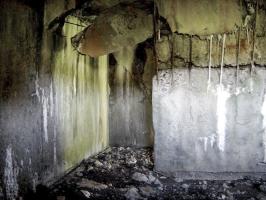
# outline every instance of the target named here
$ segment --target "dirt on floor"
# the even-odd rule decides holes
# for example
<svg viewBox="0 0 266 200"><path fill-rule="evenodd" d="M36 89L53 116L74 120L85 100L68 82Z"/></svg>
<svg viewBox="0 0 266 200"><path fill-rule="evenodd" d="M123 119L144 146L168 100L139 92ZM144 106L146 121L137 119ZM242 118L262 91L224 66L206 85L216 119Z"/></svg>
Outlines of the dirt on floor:
<svg viewBox="0 0 266 200"><path fill-rule="evenodd" d="M113 147L81 163L81 165L53 185L49 188L42 186L37 186L37 192L33 194L29 194L25 199L43 200L75 200L98 199L102 200L115 199L127 199L131 200L138 199L156 199L199 200L266 200L266 181L259 179L246 178L241 180L229 181L184 180L178 178L168 177L153 171L153 162L152 149L146 148L141 149L118 147Z"/></svg>

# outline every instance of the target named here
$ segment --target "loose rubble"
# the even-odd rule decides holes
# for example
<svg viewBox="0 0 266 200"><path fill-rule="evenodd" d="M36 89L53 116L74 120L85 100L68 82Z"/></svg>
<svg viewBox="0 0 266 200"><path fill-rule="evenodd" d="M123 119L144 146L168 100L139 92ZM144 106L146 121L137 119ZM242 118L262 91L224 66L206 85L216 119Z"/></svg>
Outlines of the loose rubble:
<svg viewBox="0 0 266 200"><path fill-rule="evenodd" d="M31 199L73 200L100 199L104 200L111 199L126 199L130 200L145 199L156 199L199 200L266 200L266 181L248 178L242 180L230 181L191 180L184 180L180 178L166 177L153 171L152 149L132 149L134 148L113 147L85 161L78 167L69 174L48 189L48 192L37 194Z"/></svg>

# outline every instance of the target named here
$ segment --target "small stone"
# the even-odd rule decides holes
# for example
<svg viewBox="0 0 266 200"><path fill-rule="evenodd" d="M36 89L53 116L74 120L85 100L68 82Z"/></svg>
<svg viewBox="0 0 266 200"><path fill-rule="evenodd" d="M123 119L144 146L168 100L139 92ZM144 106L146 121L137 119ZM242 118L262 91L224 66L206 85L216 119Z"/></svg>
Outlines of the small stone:
<svg viewBox="0 0 266 200"><path fill-rule="evenodd" d="M84 179L84 177L80 183L78 183L78 186L97 190L107 189L108 187L107 185L100 183L97 182L92 180Z"/></svg>
<svg viewBox="0 0 266 200"><path fill-rule="evenodd" d="M175 182L179 183L183 182L183 179L181 178L175 178L175 180L174 178Z"/></svg>
<svg viewBox="0 0 266 200"><path fill-rule="evenodd" d="M98 167L102 167L103 165L100 161L96 160L94 163L95 166Z"/></svg>
<svg viewBox="0 0 266 200"><path fill-rule="evenodd" d="M184 188L186 192L187 191L189 187L189 185L187 184L182 184L181 188L182 186L183 190Z"/></svg>
<svg viewBox="0 0 266 200"><path fill-rule="evenodd" d="M126 148L122 147L119 147L118 150L120 151L122 151Z"/></svg>
<svg viewBox="0 0 266 200"><path fill-rule="evenodd" d="M259 187L261 191L266 192L266 185L264 184L262 185L259 186Z"/></svg>
<svg viewBox="0 0 266 200"><path fill-rule="evenodd" d="M221 199L226 199L226 197L223 193L221 196Z"/></svg>
<svg viewBox="0 0 266 200"><path fill-rule="evenodd" d="M76 176L81 177L83 177L83 173L82 172L78 172L77 171Z"/></svg>
<svg viewBox="0 0 266 200"><path fill-rule="evenodd" d="M225 183L223 183L223 188L226 189L231 188Z"/></svg>
<svg viewBox="0 0 266 200"><path fill-rule="evenodd" d="M55 199L60 200L65 200L66 199L65 196L57 196L57 198Z"/></svg>
<svg viewBox="0 0 266 200"><path fill-rule="evenodd" d="M138 194L138 189L134 187L131 187L127 192L125 195L126 199L132 200L141 199L142 199L139 193Z"/></svg>
<svg viewBox="0 0 266 200"><path fill-rule="evenodd" d="M81 191L86 198L90 198L91 196L90 192L89 192L85 190L81 190Z"/></svg>
<svg viewBox="0 0 266 200"><path fill-rule="evenodd" d="M156 178L151 174L153 173L149 173L149 174L148 178L150 183L152 183L156 181Z"/></svg>
<svg viewBox="0 0 266 200"><path fill-rule="evenodd" d="M264 194L260 193L259 193L256 198L259 200L266 200L266 196Z"/></svg>
<svg viewBox="0 0 266 200"><path fill-rule="evenodd" d="M163 185L160 181L159 179L156 179L154 182L155 185L163 186Z"/></svg>
<svg viewBox="0 0 266 200"><path fill-rule="evenodd" d="M155 192L153 188L149 186L145 186L147 187L141 187L139 188L141 193L142 195L143 193L143 195L148 197L153 195Z"/></svg>
<svg viewBox="0 0 266 200"><path fill-rule="evenodd" d="M203 184L202 187L203 190L207 190L208 187L207 184Z"/></svg>
<svg viewBox="0 0 266 200"><path fill-rule="evenodd" d="M91 166L90 165L87 169L87 171L92 171L94 168Z"/></svg>
<svg viewBox="0 0 266 200"><path fill-rule="evenodd" d="M128 159L127 163L130 165L136 164L137 162L136 158L133 156L132 156Z"/></svg>
<svg viewBox="0 0 266 200"><path fill-rule="evenodd" d="M3 190L0 186L0 198L3 198L4 197Z"/></svg>
<svg viewBox="0 0 266 200"><path fill-rule="evenodd" d="M136 181L142 182L146 182L146 184L149 180L146 175L138 172L136 172L132 175L132 179Z"/></svg>

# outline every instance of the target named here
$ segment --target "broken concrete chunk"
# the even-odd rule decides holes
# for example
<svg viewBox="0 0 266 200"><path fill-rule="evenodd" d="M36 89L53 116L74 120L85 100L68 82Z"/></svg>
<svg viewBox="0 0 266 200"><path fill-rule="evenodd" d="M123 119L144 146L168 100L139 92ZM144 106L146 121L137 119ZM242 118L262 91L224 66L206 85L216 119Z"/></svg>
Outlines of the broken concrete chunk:
<svg viewBox="0 0 266 200"><path fill-rule="evenodd" d="M143 182L147 182L145 183L149 182L149 180L146 175L138 172L136 172L132 175L132 179L136 181Z"/></svg>
<svg viewBox="0 0 266 200"><path fill-rule="evenodd" d="M142 195L147 196L147 197L151 196L155 194L155 190L150 186L145 186L147 187L141 187L139 188Z"/></svg>
<svg viewBox="0 0 266 200"><path fill-rule="evenodd" d="M90 192L89 192L85 190L81 190L81 191L86 198L90 198L91 196Z"/></svg>
<svg viewBox="0 0 266 200"><path fill-rule="evenodd" d="M87 188L98 190L100 190L108 188L108 186L104 184L96 182L96 181L86 179L82 179L82 180L79 184L78 182L78 186L82 187Z"/></svg>
<svg viewBox="0 0 266 200"><path fill-rule="evenodd" d="M242 25L242 21L241 8L239 4L239 0L201 0L202 1L194 0L187 1L181 0L156 0L156 4L157 4L160 15L165 18L169 24L172 31L186 34L197 35L207 35L219 33L230 32L234 31L235 27Z"/></svg>
<svg viewBox="0 0 266 200"><path fill-rule="evenodd" d="M125 195L126 199L132 200L141 199L142 199L139 193L138 194L138 189L134 187L131 187L127 192Z"/></svg>
<svg viewBox="0 0 266 200"><path fill-rule="evenodd" d="M95 23L86 29L82 38L79 33L78 37L79 42L77 48L80 53L90 55L88 56L96 57L118 51L124 47L130 46L134 46L139 43L144 41L153 35L153 20L152 15L147 14L145 11L129 6L123 7L120 5L113 7L108 10L100 15L95 21Z"/></svg>

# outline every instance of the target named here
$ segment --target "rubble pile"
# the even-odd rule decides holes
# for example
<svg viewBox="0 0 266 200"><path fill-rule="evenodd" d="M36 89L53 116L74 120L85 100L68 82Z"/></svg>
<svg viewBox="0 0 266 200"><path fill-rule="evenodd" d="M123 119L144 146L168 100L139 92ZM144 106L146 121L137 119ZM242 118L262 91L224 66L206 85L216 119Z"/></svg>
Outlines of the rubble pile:
<svg viewBox="0 0 266 200"><path fill-rule="evenodd" d="M179 178L167 177L153 171L152 149L138 149L119 147L113 147L81 163L82 164L51 187L45 190L40 189L38 194L38 189L35 198L42 199L68 200L87 199L127 199L131 200L138 199L176 199L181 200L185 199L202 200L266 200L266 182L262 180L247 178L235 181L185 180Z"/></svg>

